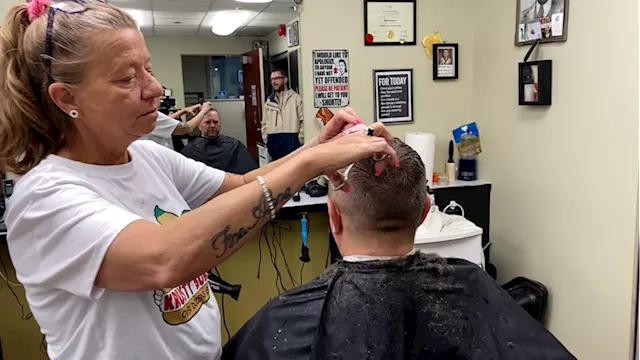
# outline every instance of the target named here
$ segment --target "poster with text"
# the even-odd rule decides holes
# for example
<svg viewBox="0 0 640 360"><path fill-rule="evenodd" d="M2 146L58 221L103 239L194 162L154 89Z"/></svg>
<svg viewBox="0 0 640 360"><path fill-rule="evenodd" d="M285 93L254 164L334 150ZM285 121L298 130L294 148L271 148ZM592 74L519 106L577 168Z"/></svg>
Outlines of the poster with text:
<svg viewBox="0 0 640 360"><path fill-rule="evenodd" d="M413 122L413 90L412 79L413 69L405 70L374 70L375 121L385 123L400 123Z"/></svg>
<svg viewBox="0 0 640 360"><path fill-rule="evenodd" d="M350 97L349 92L349 79L348 68L349 62L347 50L315 50L313 53L314 75L314 102L315 108L321 108L325 107L329 108L344 107L348 106Z"/></svg>

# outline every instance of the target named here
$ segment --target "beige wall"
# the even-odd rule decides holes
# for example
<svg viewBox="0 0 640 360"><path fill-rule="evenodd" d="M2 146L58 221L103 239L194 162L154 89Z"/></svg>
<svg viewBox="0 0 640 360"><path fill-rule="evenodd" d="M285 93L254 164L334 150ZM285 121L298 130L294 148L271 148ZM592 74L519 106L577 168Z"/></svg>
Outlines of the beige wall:
<svg viewBox="0 0 640 360"><path fill-rule="evenodd" d="M184 91L181 55L239 55L252 49L252 41L256 38L244 37L186 37L182 38L160 37L146 37L146 43L152 58L153 69L156 77L164 86L173 90L173 96L176 100L178 107L184 106Z"/></svg>
<svg viewBox="0 0 640 360"><path fill-rule="evenodd" d="M305 2L300 18L302 83L305 118L305 137L313 136L319 132L320 126L314 119L316 111L313 100L312 51L327 49L349 49L350 102L366 124L373 121L373 69L414 68L414 123L409 125L394 125L389 127L393 135L404 139L404 134L409 131L431 132L437 135L436 171L444 171L448 142L455 127L472 119L471 103L473 33L469 23L475 19L468 0L453 0L429 1L428 8L419 2L420 11L417 16L417 33L419 45L396 47L364 47L363 20L364 5L362 1L324 0ZM459 81L433 83L431 65L421 44L422 37L437 30L441 31L447 41L460 43L460 77ZM336 24L341 26L328 26L327 19Z"/></svg>
<svg viewBox="0 0 640 360"><path fill-rule="evenodd" d="M517 64L523 59L528 47L513 47L515 3L505 7L503 0L485 0L475 10L475 29L486 29L476 36L474 52L473 113L479 125L483 142L483 151L480 168L482 176L493 180L492 207L492 254L503 280L522 275L541 281L550 289L548 326L579 359L628 359L631 333L635 236L638 176L638 5L637 0L619 0L613 9L609 3L594 0L570 1L568 42L559 44L544 44L540 50L540 59L553 59L553 104L549 109L517 106ZM607 22L606 31L595 25L593 19L613 11L616 21ZM602 61L609 56L616 58L613 62Z"/></svg>
<svg viewBox="0 0 640 360"><path fill-rule="evenodd" d="M276 29L267 36L267 40L269 44L269 55L272 56L277 55L286 51L288 51L288 45L287 36L279 36Z"/></svg>

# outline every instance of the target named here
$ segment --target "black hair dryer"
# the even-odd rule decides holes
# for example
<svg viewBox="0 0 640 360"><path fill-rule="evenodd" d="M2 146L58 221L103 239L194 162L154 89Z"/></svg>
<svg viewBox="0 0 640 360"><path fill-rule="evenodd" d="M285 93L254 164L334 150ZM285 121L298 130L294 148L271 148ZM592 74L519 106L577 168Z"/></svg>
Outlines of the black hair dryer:
<svg viewBox="0 0 640 360"><path fill-rule="evenodd" d="M215 293L219 293L228 295L237 301L239 297L241 289L241 285L232 285L228 283L216 275L215 276L210 270L208 273L208 280L211 290Z"/></svg>

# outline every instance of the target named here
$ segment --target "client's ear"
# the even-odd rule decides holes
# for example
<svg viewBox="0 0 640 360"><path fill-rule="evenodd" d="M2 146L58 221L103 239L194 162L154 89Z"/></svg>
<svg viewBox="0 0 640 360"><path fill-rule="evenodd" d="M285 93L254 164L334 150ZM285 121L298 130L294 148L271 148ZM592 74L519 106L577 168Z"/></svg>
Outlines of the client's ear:
<svg viewBox="0 0 640 360"><path fill-rule="evenodd" d="M338 235L342 233L343 227L340 210L337 205L333 200L329 199L327 203L328 211L330 226L331 230L334 235Z"/></svg>
<svg viewBox="0 0 640 360"><path fill-rule="evenodd" d="M430 197L427 195L421 218L420 224L422 224L425 220L430 210L431 206Z"/></svg>

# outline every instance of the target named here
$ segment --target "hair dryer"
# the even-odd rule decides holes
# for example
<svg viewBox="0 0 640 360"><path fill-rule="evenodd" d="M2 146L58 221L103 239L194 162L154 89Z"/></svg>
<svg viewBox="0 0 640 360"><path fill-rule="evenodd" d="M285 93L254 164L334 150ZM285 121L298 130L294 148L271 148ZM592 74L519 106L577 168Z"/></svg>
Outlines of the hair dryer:
<svg viewBox="0 0 640 360"><path fill-rule="evenodd" d="M241 285L232 285L228 283L216 275L215 276L210 270L208 273L208 281L212 292L217 293L225 294L230 296L237 301L239 297L241 289Z"/></svg>

